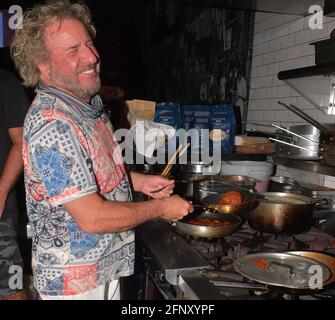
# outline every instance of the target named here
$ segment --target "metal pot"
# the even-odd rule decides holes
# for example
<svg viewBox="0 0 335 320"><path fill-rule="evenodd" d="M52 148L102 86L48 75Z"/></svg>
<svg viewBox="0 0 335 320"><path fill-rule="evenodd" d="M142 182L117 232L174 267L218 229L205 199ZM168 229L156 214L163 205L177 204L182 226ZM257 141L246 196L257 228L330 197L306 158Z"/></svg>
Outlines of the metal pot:
<svg viewBox="0 0 335 320"><path fill-rule="evenodd" d="M176 180L175 183L174 194L176 194L184 198L189 199L193 199L194 185L194 183L192 179L186 179L184 180Z"/></svg>
<svg viewBox="0 0 335 320"><path fill-rule="evenodd" d="M242 219L235 215L226 215L218 213L208 211L204 211L201 213L190 214L185 218L176 222L175 226L179 231L188 235L199 237L210 238L217 238L227 236L231 234L239 229L242 223ZM191 219L202 218L219 220L221 222L225 222L229 220L230 224L216 227L208 226L196 225L188 223Z"/></svg>
<svg viewBox="0 0 335 320"><path fill-rule="evenodd" d="M191 162L193 163L181 164L177 165L176 168L177 176L179 172L179 174L190 175L190 174L195 175L217 175L220 173L221 167L221 162L217 162L210 164L203 162Z"/></svg>
<svg viewBox="0 0 335 320"><path fill-rule="evenodd" d="M308 197L313 197L312 191L310 189L300 186L293 178L281 176L277 176L275 177L271 177L270 179L268 191L271 192L280 192L298 194L304 195Z"/></svg>
<svg viewBox="0 0 335 320"><path fill-rule="evenodd" d="M212 178L212 176L193 175L191 174L178 174L175 178L175 184L174 193L182 197L190 199L194 199L194 196L195 184L199 181L207 180Z"/></svg>
<svg viewBox="0 0 335 320"><path fill-rule="evenodd" d="M281 127L279 133L281 134L280 139L277 136L276 142L279 143L277 150L277 155L281 157L294 159L307 160L318 160L318 153L317 155L318 148L318 144L320 132L318 129L311 125L298 125L296 126L292 126L285 129Z"/></svg>
<svg viewBox="0 0 335 320"><path fill-rule="evenodd" d="M194 186L193 190L194 198L197 200L202 201L202 199L212 194L216 194L220 193L221 194L230 189L233 188L244 190L254 190L257 180L249 177L243 176L214 176L207 179L201 179L194 181Z"/></svg>
<svg viewBox="0 0 335 320"><path fill-rule="evenodd" d="M312 225L314 199L304 196L295 194L285 193L268 192L259 194L258 202L255 206L247 215L247 219L249 224L252 228L261 232L272 233L278 233L285 232L289 234L298 234L309 230Z"/></svg>
<svg viewBox="0 0 335 320"><path fill-rule="evenodd" d="M267 127L275 128L279 129L275 133L271 132L267 132L266 134L269 138L271 140L277 143L277 147L276 154L281 157L286 158L298 159L305 160L318 160L318 148L320 132L315 126L311 125L298 125L285 128L272 123L271 125L259 124L251 122L248 122L248 124Z"/></svg>
<svg viewBox="0 0 335 320"><path fill-rule="evenodd" d="M227 190L235 186L237 189L246 190L254 190L257 180L249 177L243 176L223 176L185 175L185 174L175 179L175 186L174 193L179 195L185 198L192 198L199 201L208 195L222 193Z"/></svg>
<svg viewBox="0 0 335 320"><path fill-rule="evenodd" d="M312 118L307 114L292 104L288 105L279 101L278 103L291 111L296 114L319 130L320 132L319 142L322 144L335 145L335 129L334 125L324 125L320 123Z"/></svg>

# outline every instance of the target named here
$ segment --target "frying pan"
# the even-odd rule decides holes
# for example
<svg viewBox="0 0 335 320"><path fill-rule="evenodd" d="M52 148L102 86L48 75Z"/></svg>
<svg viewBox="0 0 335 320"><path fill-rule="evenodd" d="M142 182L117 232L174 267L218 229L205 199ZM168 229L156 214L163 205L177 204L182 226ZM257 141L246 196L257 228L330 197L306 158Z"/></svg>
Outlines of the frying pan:
<svg viewBox="0 0 335 320"><path fill-rule="evenodd" d="M237 190L242 194L243 198L243 202L239 205L224 205L218 204L224 193L218 194L212 194L207 196L201 200L201 201L207 209L216 211L217 212L224 214L236 214L241 212L244 211L253 209L257 204L257 198L253 196L249 193L245 191Z"/></svg>
<svg viewBox="0 0 335 320"><path fill-rule="evenodd" d="M174 223L176 229L185 234L197 237L212 238L218 238L230 235L231 234L239 229L242 223L242 219L235 215L231 214L227 215L219 213L207 211L204 211L199 214L195 212L190 214L186 217ZM230 222L230 224L215 227L202 225L194 225L187 222L194 219L205 219L218 220L221 222Z"/></svg>
<svg viewBox="0 0 335 320"><path fill-rule="evenodd" d="M335 284L335 257L333 257L324 253L312 251L287 251L288 254L296 255L309 258L324 264L330 272L330 277L324 281L322 289L295 289L284 287L273 286L268 284L262 284L259 282L253 282L251 283L243 281L225 281L217 280L220 276L221 271L213 270L207 270L205 269L201 271L205 276L209 278L212 283L218 286L225 286L240 288L249 288L250 290L267 291L274 291L279 290L280 292L295 295L310 295L317 294L322 297L328 298L327 294L321 295L323 291L333 288Z"/></svg>
<svg viewBox="0 0 335 320"><path fill-rule="evenodd" d="M329 277L326 277L323 281L322 288L313 289L308 287L302 287L296 286L293 282L289 285L292 287L288 287L284 285L278 285L270 284L271 281L262 281L256 280L257 282L268 286L269 289L273 289L281 291L283 293L294 295L308 295L317 294L326 290L333 288L335 284L335 257L323 253L312 251L289 251L285 253L268 253L269 255L274 254L282 254L288 256L293 255L314 260L318 264L323 265L329 272ZM234 265L235 271L237 267L237 271L237 272L241 272L238 269L240 269L237 262L235 260ZM251 279L248 275L247 278Z"/></svg>

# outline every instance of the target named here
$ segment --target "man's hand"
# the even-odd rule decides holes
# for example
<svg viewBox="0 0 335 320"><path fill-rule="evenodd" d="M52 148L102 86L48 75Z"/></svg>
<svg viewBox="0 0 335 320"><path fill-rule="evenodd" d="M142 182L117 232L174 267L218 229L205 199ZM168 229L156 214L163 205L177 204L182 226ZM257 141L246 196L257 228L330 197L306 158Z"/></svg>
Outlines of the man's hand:
<svg viewBox="0 0 335 320"><path fill-rule="evenodd" d="M160 176L150 175L146 175L142 187L142 193L151 197L155 199L167 197L171 195L175 186L175 184L174 180L170 180L166 178Z"/></svg>
<svg viewBox="0 0 335 320"><path fill-rule="evenodd" d="M2 217L5 206L5 204L7 197L0 189L0 220L1 218Z"/></svg>
<svg viewBox="0 0 335 320"><path fill-rule="evenodd" d="M173 195L173 196L159 200L163 202L163 211L161 217L168 220L177 221L181 219L188 214L192 212L193 212L194 209L191 203L177 195Z"/></svg>
<svg viewBox="0 0 335 320"><path fill-rule="evenodd" d="M143 174L135 172L130 173L134 191L141 192L146 195L150 196L150 197L155 199L167 197L171 195L173 191L175 185L174 180L170 180L161 176Z"/></svg>

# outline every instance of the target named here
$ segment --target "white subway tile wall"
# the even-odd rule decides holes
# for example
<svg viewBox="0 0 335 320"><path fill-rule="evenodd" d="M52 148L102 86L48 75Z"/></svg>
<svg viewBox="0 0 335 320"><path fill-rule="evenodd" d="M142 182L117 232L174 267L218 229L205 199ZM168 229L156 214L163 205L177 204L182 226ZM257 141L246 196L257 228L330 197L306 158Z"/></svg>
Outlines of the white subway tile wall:
<svg viewBox="0 0 335 320"><path fill-rule="evenodd" d="M279 71L315 65L315 57L314 46L309 44L316 41L329 38L330 33L335 27L335 18L329 17L324 17L323 22L323 29L319 30L313 30L308 27L309 16L305 17L299 16L257 12L255 18L255 22L253 52L248 114L248 121L263 124L276 123L285 126L305 123L302 119L278 104L278 100L288 103L294 104L301 108L320 122L335 123L335 116L325 115L283 82L279 80L277 76Z"/></svg>

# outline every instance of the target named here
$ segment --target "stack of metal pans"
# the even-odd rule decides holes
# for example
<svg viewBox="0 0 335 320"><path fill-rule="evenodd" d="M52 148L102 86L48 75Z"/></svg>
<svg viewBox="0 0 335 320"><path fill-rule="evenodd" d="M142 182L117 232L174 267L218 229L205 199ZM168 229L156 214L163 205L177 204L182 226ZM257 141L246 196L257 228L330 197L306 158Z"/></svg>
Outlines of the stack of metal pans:
<svg viewBox="0 0 335 320"><path fill-rule="evenodd" d="M274 176L276 177L271 177L269 184L269 192L279 192L297 194L303 195L309 197L313 197L313 191L309 189L299 185L293 178L282 176Z"/></svg>

